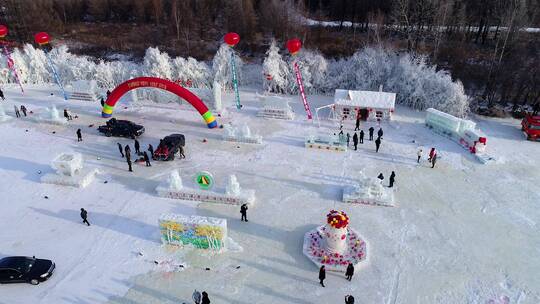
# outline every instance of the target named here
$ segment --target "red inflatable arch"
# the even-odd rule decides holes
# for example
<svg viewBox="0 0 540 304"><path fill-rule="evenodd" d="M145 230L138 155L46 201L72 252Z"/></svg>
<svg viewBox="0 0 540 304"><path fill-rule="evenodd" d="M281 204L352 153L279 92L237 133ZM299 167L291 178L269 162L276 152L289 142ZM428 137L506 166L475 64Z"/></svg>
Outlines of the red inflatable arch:
<svg viewBox="0 0 540 304"><path fill-rule="evenodd" d="M154 77L139 77L127 81L121 84L112 91L102 109L102 117L107 118L111 117L116 103L123 95L133 89L145 87L162 89L177 95L190 103L201 115L207 124L209 128L213 128L217 127L217 122L212 114L202 100L188 90L177 84L171 81Z"/></svg>

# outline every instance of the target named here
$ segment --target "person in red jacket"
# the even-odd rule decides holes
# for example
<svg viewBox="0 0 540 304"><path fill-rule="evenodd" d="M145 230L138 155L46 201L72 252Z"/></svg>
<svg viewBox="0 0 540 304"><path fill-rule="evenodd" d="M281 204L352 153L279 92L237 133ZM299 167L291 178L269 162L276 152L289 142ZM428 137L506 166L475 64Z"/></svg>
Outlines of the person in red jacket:
<svg viewBox="0 0 540 304"><path fill-rule="evenodd" d="M429 151L429 156L428 160L430 163L432 159L436 153L436 152L435 148L431 148L430 153Z"/></svg>

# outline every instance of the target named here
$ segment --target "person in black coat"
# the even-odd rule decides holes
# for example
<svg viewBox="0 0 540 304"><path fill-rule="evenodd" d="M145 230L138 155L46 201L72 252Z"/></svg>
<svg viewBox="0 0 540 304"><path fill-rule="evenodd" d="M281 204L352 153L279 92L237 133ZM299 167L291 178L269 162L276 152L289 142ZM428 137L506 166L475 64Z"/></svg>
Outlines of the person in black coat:
<svg viewBox="0 0 540 304"><path fill-rule="evenodd" d="M364 138L364 131L362 130L360 130L359 143L362 144L363 144Z"/></svg>
<svg viewBox="0 0 540 304"><path fill-rule="evenodd" d="M122 158L124 158L123 148L121 144L119 143L117 143L118 148L120 153L121 153Z"/></svg>
<svg viewBox="0 0 540 304"><path fill-rule="evenodd" d="M353 296L352 295L349 295L345 296L345 304L354 304L355 302L355 300Z"/></svg>
<svg viewBox="0 0 540 304"><path fill-rule="evenodd" d="M379 180L380 178L381 184L383 182L384 178L383 174L381 172L377 177Z"/></svg>
<svg viewBox="0 0 540 304"><path fill-rule="evenodd" d="M139 155L141 154L140 149L140 144L136 138L135 140L134 146L135 148L135 152L138 156Z"/></svg>
<svg viewBox="0 0 540 304"><path fill-rule="evenodd" d="M5 100L4 94L2 90L0 88L0 98L3 100Z"/></svg>
<svg viewBox="0 0 540 304"><path fill-rule="evenodd" d="M206 291L203 291L202 294L202 299L201 304L210 304L211 302Z"/></svg>
<svg viewBox="0 0 540 304"><path fill-rule="evenodd" d="M148 151L149 151L151 155L150 155L153 160L154 157L154 149L152 145L150 144L149 143Z"/></svg>
<svg viewBox="0 0 540 304"><path fill-rule="evenodd" d="M349 147L350 139L350 134L348 133L346 133L347 147Z"/></svg>
<svg viewBox="0 0 540 304"><path fill-rule="evenodd" d="M86 223L88 227L89 225L90 227L90 224L87 219L87 215L88 215L87 211L83 208L79 209L81 210L80 215L83 220L83 223Z"/></svg>
<svg viewBox="0 0 540 304"><path fill-rule="evenodd" d="M144 160L145 162L147 167L150 167L151 165L149 158L149 157L146 151L145 150L143 154Z"/></svg>
<svg viewBox="0 0 540 304"><path fill-rule="evenodd" d="M242 221L246 220L244 221L248 222L247 217L247 212L248 208L247 204L242 204L241 207L240 211L241 215L241 221Z"/></svg>
<svg viewBox="0 0 540 304"><path fill-rule="evenodd" d="M373 139L373 135L374 129L375 128L371 127L368 129L369 133L369 140L372 141Z"/></svg>
<svg viewBox="0 0 540 304"><path fill-rule="evenodd" d="M376 153L378 153L380 147L381 141L380 137L378 137L375 141L376 149Z"/></svg>
<svg viewBox="0 0 540 304"><path fill-rule="evenodd" d="M23 111L23 114L26 118L27 114L27 108L23 105L20 106L22 113Z"/></svg>
<svg viewBox="0 0 540 304"><path fill-rule="evenodd" d="M78 142L82 141L82 133L80 128L76 131Z"/></svg>
<svg viewBox="0 0 540 304"><path fill-rule="evenodd" d="M382 138L383 134L383 131L381 127L380 130L379 128L377 135L378 133L378 137Z"/></svg>
<svg viewBox="0 0 540 304"><path fill-rule="evenodd" d="M353 136L353 141L354 149L356 152L357 148L358 142L358 137L356 131Z"/></svg>
<svg viewBox="0 0 540 304"><path fill-rule="evenodd" d="M103 98L103 96L100 101L101 106L104 107L105 102Z"/></svg>
<svg viewBox="0 0 540 304"><path fill-rule="evenodd" d="M129 146L130 145L126 145L124 149L126 158L129 160L130 160L131 156L130 154L131 150Z"/></svg>
<svg viewBox="0 0 540 304"><path fill-rule="evenodd" d="M130 158L128 157L126 157L126 159L128 166L128 170L129 172L133 172L132 167L132 163Z"/></svg>
<svg viewBox="0 0 540 304"><path fill-rule="evenodd" d="M68 120L72 120L72 116L68 113L67 109L64 109L63 114L66 119L66 120L70 121Z"/></svg>
<svg viewBox="0 0 540 304"><path fill-rule="evenodd" d="M352 280L352 277L354 273L354 267L352 263L349 263L346 270L346 279L350 281Z"/></svg>
<svg viewBox="0 0 540 304"><path fill-rule="evenodd" d="M359 130L360 122L360 116L358 112L357 114L355 128L355 130L353 131L355 131Z"/></svg>
<svg viewBox="0 0 540 304"><path fill-rule="evenodd" d="M319 274L319 278L321 286L324 287L325 287L324 283L325 277L326 279L326 274L325 267L323 264L320 268Z"/></svg>
<svg viewBox="0 0 540 304"><path fill-rule="evenodd" d="M395 173L396 172L392 171L390 176L389 179L389 187L392 188L395 181Z"/></svg>

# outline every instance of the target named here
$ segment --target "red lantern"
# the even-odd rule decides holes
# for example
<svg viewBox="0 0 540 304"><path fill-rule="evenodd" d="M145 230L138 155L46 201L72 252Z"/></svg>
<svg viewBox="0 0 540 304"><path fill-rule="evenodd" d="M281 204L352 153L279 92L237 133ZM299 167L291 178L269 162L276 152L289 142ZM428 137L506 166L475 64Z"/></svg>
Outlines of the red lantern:
<svg viewBox="0 0 540 304"><path fill-rule="evenodd" d="M35 34L34 38L36 43L40 45L44 45L49 43L50 37L46 32L40 32L36 34Z"/></svg>
<svg viewBox="0 0 540 304"><path fill-rule="evenodd" d="M295 55L300 50L302 46L302 42L299 39L295 38L290 40L286 43L287 48L292 55Z"/></svg>
<svg viewBox="0 0 540 304"><path fill-rule="evenodd" d="M240 37L237 33L233 32L228 32L224 37L224 39L225 43L232 47L239 43L240 39Z"/></svg>
<svg viewBox="0 0 540 304"><path fill-rule="evenodd" d="M0 38L4 38L8 34L8 30L7 26L3 25L0 25Z"/></svg>

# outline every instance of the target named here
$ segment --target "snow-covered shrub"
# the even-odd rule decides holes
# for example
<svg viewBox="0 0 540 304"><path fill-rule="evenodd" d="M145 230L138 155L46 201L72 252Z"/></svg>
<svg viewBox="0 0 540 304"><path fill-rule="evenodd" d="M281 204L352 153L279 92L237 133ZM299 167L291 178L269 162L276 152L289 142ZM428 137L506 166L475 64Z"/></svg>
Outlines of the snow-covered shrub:
<svg viewBox="0 0 540 304"><path fill-rule="evenodd" d="M296 83L296 75L294 72L293 62L295 61L298 63L304 86L305 92L308 94L317 94L322 93L323 88L325 87L328 64L325 58L319 52L308 50L304 50L297 55L289 57L289 64L291 71L289 83L293 86L290 90L294 93L298 93L298 87Z"/></svg>
<svg viewBox="0 0 540 304"><path fill-rule="evenodd" d="M158 48L154 48L150 47L146 51L143 64L146 76L158 77L166 79L172 79L171 61L168 53L160 52Z"/></svg>
<svg viewBox="0 0 540 304"><path fill-rule="evenodd" d="M197 61L197 60L191 57L186 59L181 57L176 57L172 63L172 79L186 82L191 80L191 86L197 88L212 88L212 74L210 69L206 63Z"/></svg>
<svg viewBox="0 0 540 304"><path fill-rule="evenodd" d="M222 88L227 89L232 89L232 82L231 59L231 54L234 50L226 44L222 43L213 59L212 68L214 76L214 80L221 84ZM237 76L238 81L240 82L242 78L242 69L243 63L240 57L235 54L234 56L235 60Z"/></svg>
<svg viewBox="0 0 540 304"><path fill-rule="evenodd" d="M263 62L263 85L265 90L271 92L279 93L283 93L288 92L289 82L292 77L291 76L292 71L290 65L284 61L282 57L279 53L279 49L276 45L276 41L273 40L267 52L266 51L266 56Z"/></svg>

